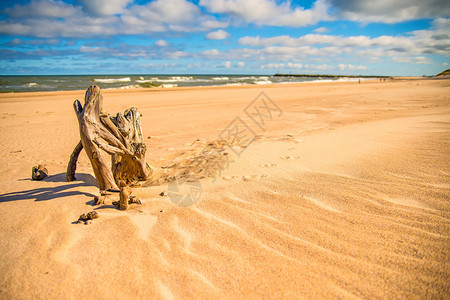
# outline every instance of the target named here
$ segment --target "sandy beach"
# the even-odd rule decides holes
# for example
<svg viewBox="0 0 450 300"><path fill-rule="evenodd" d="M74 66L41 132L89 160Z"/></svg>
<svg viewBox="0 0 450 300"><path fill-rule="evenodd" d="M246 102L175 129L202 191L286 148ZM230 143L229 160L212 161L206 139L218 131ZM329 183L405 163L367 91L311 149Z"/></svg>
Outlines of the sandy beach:
<svg viewBox="0 0 450 300"><path fill-rule="evenodd" d="M65 173L70 154L80 139L78 124L72 105L75 99L84 100L84 91L45 92L0 94L0 241L0 299L169 299L330 298L449 298L450 289L450 80L416 79L405 78L385 81L282 84L276 85L160 89L103 90L104 109L113 115L134 105L143 114L142 125L147 147L147 159L157 177L172 165L182 166L193 156L208 159L201 152L212 143L227 153L226 162L196 183L196 193L191 204L173 203L174 183L146 184L132 189L143 205L131 205L127 211L121 211L110 203L119 199L117 194L109 194L106 205L94 206L93 199L99 193L88 158L81 152L75 182L65 182ZM44 163L51 175L42 181L31 181L31 167ZM75 223L79 216L95 209L100 216L87 225ZM231 148L225 142L234 136L237 123L246 132ZM191 186L186 185L179 191L189 195Z"/></svg>

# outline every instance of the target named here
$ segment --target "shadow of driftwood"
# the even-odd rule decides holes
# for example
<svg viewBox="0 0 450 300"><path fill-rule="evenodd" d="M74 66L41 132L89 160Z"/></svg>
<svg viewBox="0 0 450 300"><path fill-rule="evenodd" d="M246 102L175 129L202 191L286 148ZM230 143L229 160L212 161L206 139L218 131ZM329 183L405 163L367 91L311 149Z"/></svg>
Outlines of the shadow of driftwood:
<svg viewBox="0 0 450 300"><path fill-rule="evenodd" d="M90 193L75 191L70 191L71 189L86 186L96 186L96 180L92 175L88 174L76 174L77 181L71 183L67 183L63 185L55 187L44 187L22 191L8 193L0 195L0 202L6 202L24 200L44 201L71 196L82 195L90 197L96 196ZM42 181L46 182L65 182L65 173L61 173L49 177Z"/></svg>
<svg viewBox="0 0 450 300"><path fill-rule="evenodd" d="M74 182L78 182L80 181L84 183L89 186L96 186L97 184L96 180L91 174L79 173L75 175L76 179ZM52 175L44 179L43 181L50 182L66 182L66 173L60 173L58 174Z"/></svg>

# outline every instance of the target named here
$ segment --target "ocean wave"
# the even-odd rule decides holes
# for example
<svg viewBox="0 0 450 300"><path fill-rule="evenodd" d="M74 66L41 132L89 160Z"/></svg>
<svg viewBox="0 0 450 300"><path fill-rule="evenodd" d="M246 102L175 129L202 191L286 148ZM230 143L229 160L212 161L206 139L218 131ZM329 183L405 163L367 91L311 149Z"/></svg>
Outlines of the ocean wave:
<svg viewBox="0 0 450 300"><path fill-rule="evenodd" d="M165 88L171 88L176 87L179 85L175 84L162 84L162 87Z"/></svg>
<svg viewBox="0 0 450 300"><path fill-rule="evenodd" d="M131 81L130 77L125 77L123 78L114 78L98 79L94 79L95 82L104 83L112 83L125 82L129 82Z"/></svg>
<svg viewBox="0 0 450 300"><path fill-rule="evenodd" d="M271 84L274 82L267 80L260 80L256 81L253 81L253 83L257 85L262 85Z"/></svg>
<svg viewBox="0 0 450 300"><path fill-rule="evenodd" d="M256 80L256 77L252 76L250 77L241 77L233 78L234 80L239 81L245 81L252 80Z"/></svg>
<svg viewBox="0 0 450 300"><path fill-rule="evenodd" d="M28 83L24 86L30 87L33 87L39 85L37 83L31 82L32 83Z"/></svg>
<svg viewBox="0 0 450 300"><path fill-rule="evenodd" d="M228 81L229 79L229 77L214 77L210 79L213 79L211 80L218 81Z"/></svg>
<svg viewBox="0 0 450 300"><path fill-rule="evenodd" d="M172 77L162 79L158 78L152 78L152 81L154 81L166 83L183 82L193 81L193 77L179 76L174 76Z"/></svg>
<svg viewBox="0 0 450 300"><path fill-rule="evenodd" d="M318 80L313 80L302 82L303 83L316 83L320 82L323 83L334 82L337 80L325 79L316 79Z"/></svg>
<svg viewBox="0 0 450 300"><path fill-rule="evenodd" d="M128 86L122 86L117 88L120 89L129 89L136 88L140 88L140 86L138 85L126 85Z"/></svg>

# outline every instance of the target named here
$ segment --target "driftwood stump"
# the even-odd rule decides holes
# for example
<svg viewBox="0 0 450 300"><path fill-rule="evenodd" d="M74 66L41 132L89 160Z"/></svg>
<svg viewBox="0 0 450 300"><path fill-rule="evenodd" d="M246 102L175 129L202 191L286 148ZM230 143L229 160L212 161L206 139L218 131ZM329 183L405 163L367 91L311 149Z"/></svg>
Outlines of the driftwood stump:
<svg viewBox="0 0 450 300"><path fill-rule="evenodd" d="M117 184L119 180L123 180L127 183L133 183L140 180L146 180L150 175L152 170L145 160L146 147L143 141L143 137L140 120L140 115L136 108L127 109L124 114L118 113L116 117L112 117L107 113L103 111L103 97L100 88L93 84L86 92L84 108L78 99L74 103L74 107L78 120L81 140L72 153L68 166L66 176L66 181L71 181L75 179L75 174L76 164L80 151L84 148L90 160L95 176L100 191L113 190L118 190ZM109 168L106 158L105 152L112 156L111 168Z"/></svg>
<svg viewBox="0 0 450 300"><path fill-rule="evenodd" d="M141 127L141 114L133 107L124 111L124 114L118 113L116 117L110 119L111 120L125 140L127 144L127 148L132 154L112 154L112 170L116 184L120 180L124 180L128 184L134 183L141 180L147 180L152 171L145 158L146 148Z"/></svg>

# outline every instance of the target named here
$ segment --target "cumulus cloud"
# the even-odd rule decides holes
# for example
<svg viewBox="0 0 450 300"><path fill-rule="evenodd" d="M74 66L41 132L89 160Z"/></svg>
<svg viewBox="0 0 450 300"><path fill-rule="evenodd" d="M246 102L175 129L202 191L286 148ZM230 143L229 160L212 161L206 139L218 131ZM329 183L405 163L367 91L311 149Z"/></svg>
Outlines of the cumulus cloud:
<svg viewBox="0 0 450 300"><path fill-rule="evenodd" d="M306 59L320 61L338 60L344 62L350 57L359 64L341 63L335 70L358 71L367 70L366 63L383 61L404 62L419 64L427 64L432 63L430 55L450 56L450 18L438 18L433 21L430 29L420 30L393 36L387 35L373 37L361 35L349 36L310 33L299 37L284 35L270 37L246 36L240 38L238 42L247 48L234 49L220 54L221 59L242 59L273 62L278 61L289 61L296 63ZM300 68L300 63L296 66L285 64L283 68ZM265 64L261 64L267 68L271 66ZM303 63L302 68L307 68ZM272 64L272 68L278 68Z"/></svg>
<svg viewBox="0 0 450 300"><path fill-rule="evenodd" d="M258 46L269 46L273 45L290 46L296 46L315 45L328 44L333 46L348 47L363 47L376 46L399 45L406 47L412 46L411 38L403 37L383 36L372 38L365 36L349 36L347 37L341 36L314 34L309 34L296 38L285 35L267 38L260 38L259 36L253 37L246 36L239 39L239 43L243 45Z"/></svg>
<svg viewBox="0 0 450 300"><path fill-rule="evenodd" d="M206 35L206 38L210 40L220 40L225 39L229 37L229 33L223 30L219 30L211 32Z"/></svg>
<svg viewBox="0 0 450 300"><path fill-rule="evenodd" d="M16 4L11 8L5 8L4 12L13 18L25 18L30 17L37 18L41 17L62 18L73 16L79 13L79 9L61 1L45 0L32 0L29 4L25 5L20 5Z"/></svg>
<svg viewBox="0 0 450 300"><path fill-rule="evenodd" d="M220 51L216 49L209 49L211 50L206 50L201 53L202 54L206 56L218 56L220 53Z"/></svg>
<svg viewBox="0 0 450 300"><path fill-rule="evenodd" d="M291 7L291 2L287 1L280 4L273 0L200 0L199 4L205 7L211 12L216 13L226 14L243 21L260 25L285 26L305 26L315 24L319 21L329 19L327 12L328 6L325 0L317 0L313 5L311 9L305 9L301 7Z"/></svg>
<svg viewBox="0 0 450 300"><path fill-rule="evenodd" d="M422 56L411 57L407 56L402 56L398 57L394 57L393 56L392 61L397 62L407 63L424 64L428 64L432 63L430 59L426 57Z"/></svg>
<svg viewBox="0 0 450 300"><path fill-rule="evenodd" d="M325 27L320 27L313 30L313 31L317 33L324 33L328 31L329 30Z"/></svg>
<svg viewBox="0 0 450 300"><path fill-rule="evenodd" d="M226 68L230 68L232 65L232 63L230 61L226 61L222 63L221 66L222 67Z"/></svg>
<svg viewBox="0 0 450 300"><path fill-rule="evenodd" d="M15 38L4 44L3 45L15 47L16 46L29 45L34 46L49 45L54 46L60 44L60 40L56 39L44 39L30 40L26 40L18 38Z"/></svg>
<svg viewBox="0 0 450 300"><path fill-rule="evenodd" d="M214 16L203 13L198 6L186 0L156 0L143 5L131 4L131 0L79 0L80 5L72 5L60 1L46 0L35 0L25 5L16 5L3 11L8 17L0 22L0 34L42 37L90 37L99 35L130 34L151 34L157 32L182 32L205 31L228 26L227 22L218 21ZM108 3L103 6L103 2Z"/></svg>
<svg viewBox="0 0 450 300"><path fill-rule="evenodd" d="M337 9L337 15L341 18L366 23L373 22L396 23L408 20L423 18L432 18L450 16L450 5L448 5L448 0L429 0L425 1L421 0L410 0L406 1L392 0L379 0L375 1L371 0L329 0L329 3Z"/></svg>
<svg viewBox="0 0 450 300"><path fill-rule="evenodd" d="M121 19L124 24L123 28L126 33L130 34L143 33L148 33L154 31L160 32L169 31L185 32L202 31L223 27L228 23L218 21L212 16L201 13L200 8L191 2L184 0L156 0L144 5L134 5L125 13L121 15Z"/></svg>
<svg viewBox="0 0 450 300"><path fill-rule="evenodd" d="M110 15L119 14L124 12L127 5L131 3L134 0L78 0L82 5L82 9L86 12L91 15L98 16Z"/></svg>
<svg viewBox="0 0 450 300"><path fill-rule="evenodd" d="M360 65L344 64L338 64L338 66L341 71L350 70L366 70L367 68L366 66Z"/></svg>
<svg viewBox="0 0 450 300"><path fill-rule="evenodd" d="M403 56L435 54L441 55L450 56L450 18L439 18L434 20L431 28L427 30L419 30L395 36L384 35L376 37L362 36L349 36L318 34L309 34L298 37L293 37L285 35L263 38L256 36L246 36L239 39L239 44L254 47L262 47L270 51L287 52L294 53L296 48L298 53L306 53L314 56L315 49L323 54L327 51L332 55L334 53L353 53L368 57L379 56Z"/></svg>
<svg viewBox="0 0 450 300"><path fill-rule="evenodd" d="M314 70L328 70L332 69L332 66L325 64L317 65L313 64L309 64L295 63L290 62L288 63L272 63L260 65L260 68L265 69L279 70L282 69L295 69Z"/></svg>
<svg viewBox="0 0 450 300"><path fill-rule="evenodd" d="M245 66L245 63L243 62L238 62L237 65L240 69L241 68Z"/></svg>
<svg viewBox="0 0 450 300"><path fill-rule="evenodd" d="M155 46L156 45L160 47L166 47L170 44L166 41L164 40L159 40L155 42Z"/></svg>

